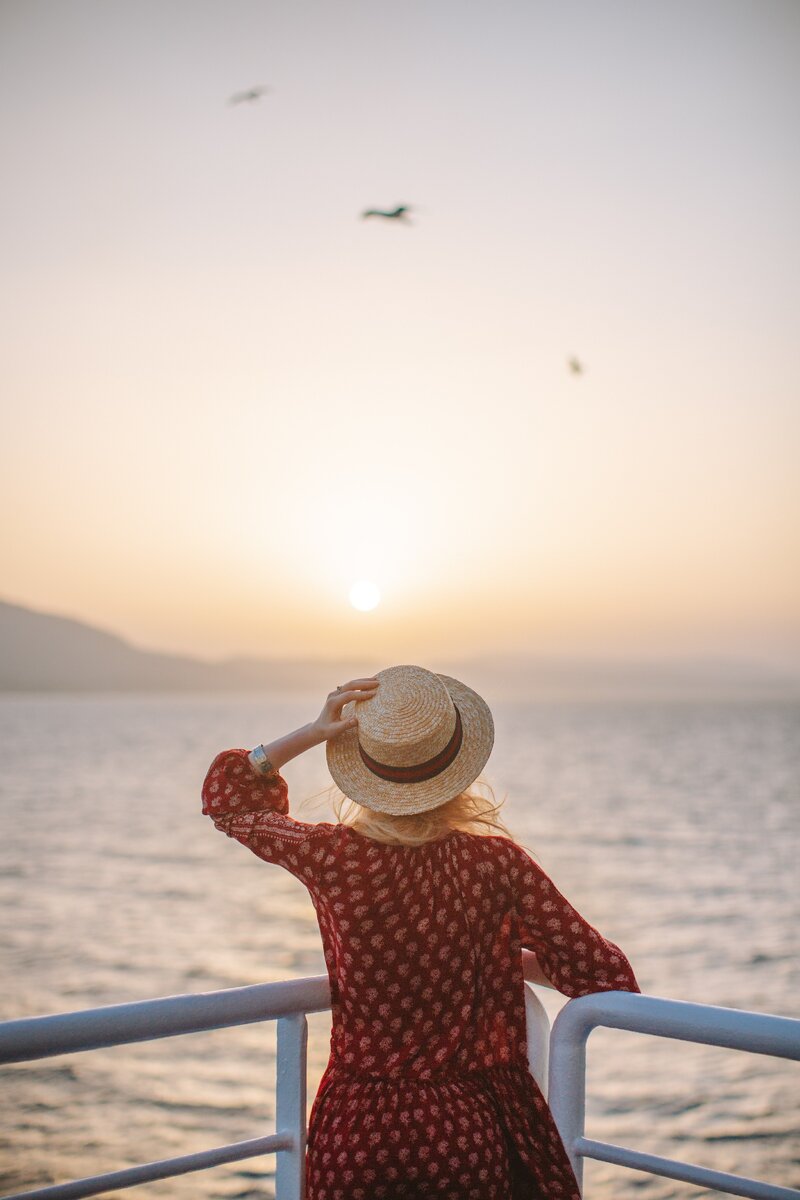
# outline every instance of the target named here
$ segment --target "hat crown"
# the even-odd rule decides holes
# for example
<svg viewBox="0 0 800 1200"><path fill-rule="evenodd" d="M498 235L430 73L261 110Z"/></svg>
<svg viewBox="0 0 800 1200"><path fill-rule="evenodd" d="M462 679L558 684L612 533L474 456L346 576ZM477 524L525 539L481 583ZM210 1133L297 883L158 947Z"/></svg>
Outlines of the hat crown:
<svg viewBox="0 0 800 1200"><path fill-rule="evenodd" d="M431 760L446 747L453 736L456 724L456 710L447 688L437 675L418 666L398 666L378 672L380 686L372 698L358 703L358 739L364 751L377 762L394 767L413 767Z"/></svg>

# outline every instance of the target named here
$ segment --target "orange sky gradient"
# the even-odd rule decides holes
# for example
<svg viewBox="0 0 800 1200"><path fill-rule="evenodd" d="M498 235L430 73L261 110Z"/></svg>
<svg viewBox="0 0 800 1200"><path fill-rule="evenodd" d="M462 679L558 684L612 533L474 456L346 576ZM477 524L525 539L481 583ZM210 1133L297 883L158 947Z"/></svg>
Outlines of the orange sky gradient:
<svg viewBox="0 0 800 1200"><path fill-rule="evenodd" d="M2 598L98 623L149 647L209 656L246 654L414 661L500 652L723 654L800 668L800 337L800 145L800 10L793 2L624 4L368 5L237 3L76 3L8 3L0 13L0 118L4 150L2 349ZM374 579L384 599L372 613L356 613L347 594L358 578ZM360 220L364 206L414 204L410 226ZM273 91L253 105L227 105L230 93L262 81ZM586 364L581 377L566 369L572 353Z"/></svg>

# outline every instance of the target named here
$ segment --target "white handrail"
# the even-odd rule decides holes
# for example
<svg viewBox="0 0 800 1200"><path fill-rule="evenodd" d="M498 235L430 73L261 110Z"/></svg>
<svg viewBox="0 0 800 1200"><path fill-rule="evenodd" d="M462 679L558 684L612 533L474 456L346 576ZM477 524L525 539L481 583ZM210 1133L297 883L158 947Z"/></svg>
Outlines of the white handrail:
<svg viewBox="0 0 800 1200"><path fill-rule="evenodd" d="M306 1014L330 1008L329 980L324 976L196 994L181 995L49 1016L28 1018L0 1023L0 1065L65 1054L277 1019L276 1134L16 1194L5 1200L75 1200L277 1151L276 1194L279 1200L303 1200L306 1133L306 1065L307 1027Z"/></svg>
<svg viewBox="0 0 800 1200"><path fill-rule="evenodd" d="M582 1178L582 1159L589 1157L758 1200L800 1200L800 1191L762 1182L587 1139L584 1135L585 1109L586 1043L591 1030L600 1026L769 1055L800 1061L800 1020L770 1015L696 1004L631 993L611 992L593 994L570 1001L557 1016L550 1041L549 1104L579 1183Z"/></svg>
<svg viewBox="0 0 800 1200"><path fill-rule="evenodd" d="M271 1020L290 1015L322 1011L330 1007L329 981L326 975L203 993L179 995L66 1013L8 1021L0 1024L0 1065L51 1056Z"/></svg>
<svg viewBox="0 0 800 1200"><path fill-rule="evenodd" d="M272 1152L277 1152L276 1191L277 1200L303 1200L306 1121L306 1013L323 1011L331 1005L328 978L320 977L137 1002L84 1011L0 1023L0 1064L271 1020L278 1020L276 1134L23 1193L5 1200L71 1200ZM585 1046L590 1031L599 1025L800 1060L800 1020L616 992L592 995L568 1002L560 1012L550 1038L549 1102L579 1181L583 1158L590 1157L759 1200L800 1200L800 1192L584 1138L585 1091ZM525 987L529 1066L544 1091L549 1027L546 1011L532 989Z"/></svg>

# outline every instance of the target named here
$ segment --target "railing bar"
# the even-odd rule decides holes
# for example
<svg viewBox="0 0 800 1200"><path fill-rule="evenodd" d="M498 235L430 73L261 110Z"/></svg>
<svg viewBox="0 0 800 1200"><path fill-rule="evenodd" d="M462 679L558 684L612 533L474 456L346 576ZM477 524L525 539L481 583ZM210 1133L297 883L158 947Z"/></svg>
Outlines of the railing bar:
<svg viewBox="0 0 800 1200"><path fill-rule="evenodd" d="M325 1011L330 1007L329 981L326 975L307 979L275 982L213 992L172 996L55 1015L25 1018L0 1023L0 1064L8 1064L64 1054L212 1030L276 1019L287 1014Z"/></svg>
<svg viewBox="0 0 800 1200"><path fill-rule="evenodd" d="M280 1133L260 1138L252 1139L170 1159L166 1159L87 1178L8 1196L3 1200L74 1200L104 1192L123 1189L139 1184L172 1177L274 1152L293 1149L294 1140L290 1134Z"/></svg>
<svg viewBox="0 0 800 1200"><path fill-rule="evenodd" d="M800 1061L800 1019L621 992L592 993L572 1001L560 1011L554 1024L554 1037L587 1038L592 1029L599 1026L732 1049Z"/></svg>
<svg viewBox="0 0 800 1200"><path fill-rule="evenodd" d="M693 1184L712 1188L727 1194L747 1197L751 1200L800 1200L800 1191L706 1168L692 1164L632 1150L628 1148L581 1137L574 1144L575 1149L582 1157L595 1159Z"/></svg>

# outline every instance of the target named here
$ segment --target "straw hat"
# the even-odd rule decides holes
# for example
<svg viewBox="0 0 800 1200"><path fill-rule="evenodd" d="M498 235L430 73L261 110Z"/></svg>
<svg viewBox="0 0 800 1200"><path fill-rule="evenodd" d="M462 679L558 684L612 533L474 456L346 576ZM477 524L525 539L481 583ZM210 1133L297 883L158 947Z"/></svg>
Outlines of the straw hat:
<svg viewBox="0 0 800 1200"><path fill-rule="evenodd" d="M341 716L357 715L359 724L327 742L327 762L334 781L345 795L368 809L401 816L430 810L452 799L474 782L488 760L495 736L491 712L483 699L460 681L412 665L394 666L379 672L380 686L371 698L346 704Z"/></svg>

